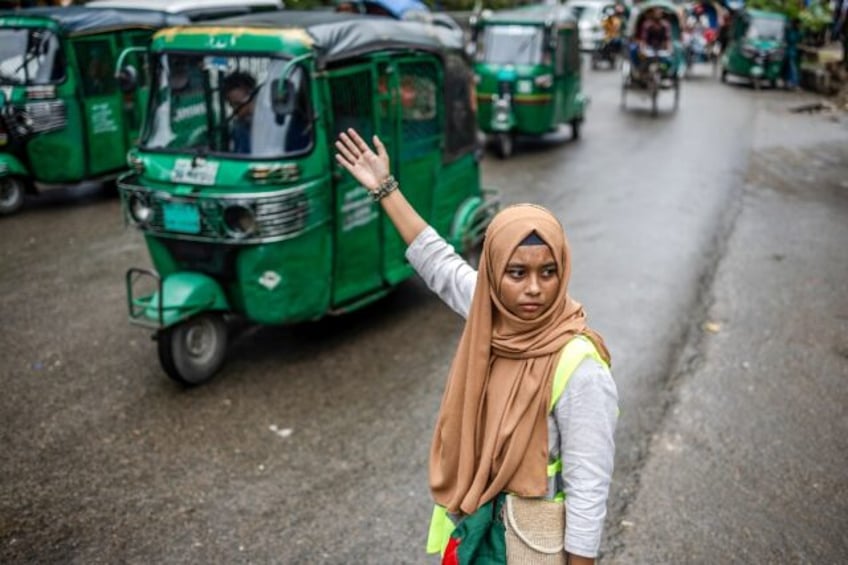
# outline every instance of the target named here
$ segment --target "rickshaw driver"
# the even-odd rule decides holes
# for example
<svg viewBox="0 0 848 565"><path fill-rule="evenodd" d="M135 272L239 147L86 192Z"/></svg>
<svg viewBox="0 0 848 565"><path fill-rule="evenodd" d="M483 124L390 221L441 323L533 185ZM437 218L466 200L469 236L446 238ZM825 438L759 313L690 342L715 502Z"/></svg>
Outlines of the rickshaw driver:
<svg viewBox="0 0 848 565"><path fill-rule="evenodd" d="M631 62L636 69L640 69L642 60L641 55L645 50L651 50L655 52L666 51L670 50L671 32L669 23L663 18L661 9L656 8L651 8L637 35L637 41L633 42L630 47Z"/></svg>
<svg viewBox="0 0 848 565"><path fill-rule="evenodd" d="M253 116L255 107L254 97L256 88L256 80L248 73L237 71L224 78L223 89L224 95L233 112L231 128L232 152L239 154L251 154L251 136Z"/></svg>
<svg viewBox="0 0 848 565"><path fill-rule="evenodd" d="M604 33L604 42L615 50L620 43L621 35L621 31L623 23L623 6L617 5L612 8L605 8L604 13L605 14L602 20L602 25Z"/></svg>

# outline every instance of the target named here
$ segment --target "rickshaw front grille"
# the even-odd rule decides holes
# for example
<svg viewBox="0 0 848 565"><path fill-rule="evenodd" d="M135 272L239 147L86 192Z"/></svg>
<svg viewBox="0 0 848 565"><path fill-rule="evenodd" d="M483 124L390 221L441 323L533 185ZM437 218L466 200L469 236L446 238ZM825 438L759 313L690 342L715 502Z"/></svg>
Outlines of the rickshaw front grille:
<svg viewBox="0 0 848 565"><path fill-rule="evenodd" d="M24 107L24 112L28 115L31 120L31 129L33 133L41 133L63 129L67 124L67 114L65 102L58 100L53 101L35 102L27 103Z"/></svg>
<svg viewBox="0 0 848 565"><path fill-rule="evenodd" d="M304 190L292 190L287 192L265 197L256 196L236 198L201 198L187 202L195 203L200 213L200 231L189 235L166 230L164 208L168 203L181 200L177 198L153 196L153 216L146 229L151 232L178 236L187 239L213 241L236 240L240 243L260 243L267 240L278 240L297 235L307 229L309 218L308 198ZM231 203L250 208L254 213L257 228L256 232L246 237L237 237L228 231L223 218L224 211Z"/></svg>

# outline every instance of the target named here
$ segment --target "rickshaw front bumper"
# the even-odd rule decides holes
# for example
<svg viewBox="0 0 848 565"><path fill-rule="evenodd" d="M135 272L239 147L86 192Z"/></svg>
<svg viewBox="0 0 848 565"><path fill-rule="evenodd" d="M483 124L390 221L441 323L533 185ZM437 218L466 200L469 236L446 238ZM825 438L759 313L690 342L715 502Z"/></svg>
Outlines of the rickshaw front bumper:
<svg viewBox="0 0 848 565"><path fill-rule="evenodd" d="M515 125L515 118L512 109L511 98L509 95L503 96L494 95L492 99L492 113L491 128L493 132L507 132L513 129Z"/></svg>
<svg viewBox="0 0 848 565"><path fill-rule="evenodd" d="M202 312L213 310L229 310L228 302L219 284L212 278L201 273L187 272L174 273L163 278L155 271L130 267L126 274L126 286L130 323L148 328L163 329L177 324ZM135 296L135 287L145 279L154 283L156 291L142 296Z"/></svg>

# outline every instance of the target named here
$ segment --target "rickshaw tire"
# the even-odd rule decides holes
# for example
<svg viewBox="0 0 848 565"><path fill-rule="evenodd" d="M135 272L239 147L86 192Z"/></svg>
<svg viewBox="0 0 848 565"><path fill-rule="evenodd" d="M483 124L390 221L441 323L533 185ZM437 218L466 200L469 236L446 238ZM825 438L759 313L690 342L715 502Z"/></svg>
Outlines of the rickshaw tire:
<svg viewBox="0 0 848 565"><path fill-rule="evenodd" d="M728 78L728 74L726 70L723 67L721 73L720 78L722 83L727 83Z"/></svg>
<svg viewBox="0 0 848 565"><path fill-rule="evenodd" d="M496 145L499 157L502 159L507 159L513 154L514 148L514 139L511 133L502 133L497 135L496 140Z"/></svg>
<svg viewBox="0 0 848 565"><path fill-rule="evenodd" d="M7 176L0 179L4 186L0 187L0 216L4 216L13 214L20 210L24 203L25 195L27 189L25 183L19 178L12 176Z"/></svg>
<svg viewBox="0 0 848 565"><path fill-rule="evenodd" d="M226 323L221 313L213 312L206 312L161 331L157 337L157 346L160 365L169 377L180 384L189 387L201 385L211 380L223 364L227 350L228 332ZM190 330L203 324L211 333L213 342L212 350L202 355L204 359L197 361L193 360L187 344Z"/></svg>
<svg viewBox="0 0 848 565"><path fill-rule="evenodd" d="M571 135L572 140L579 140L581 133L581 125L582 119L576 118L571 121L571 129L572 137Z"/></svg>

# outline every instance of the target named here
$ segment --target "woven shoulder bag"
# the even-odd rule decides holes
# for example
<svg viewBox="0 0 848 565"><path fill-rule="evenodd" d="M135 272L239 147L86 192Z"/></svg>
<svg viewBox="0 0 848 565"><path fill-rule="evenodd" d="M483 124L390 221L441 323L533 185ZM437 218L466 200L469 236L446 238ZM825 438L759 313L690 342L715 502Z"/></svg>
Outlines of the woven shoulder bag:
<svg viewBox="0 0 848 565"><path fill-rule="evenodd" d="M565 508L564 502L535 498L524 498L508 494L503 508L504 518L507 565L566 565L567 557L564 548Z"/></svg>

